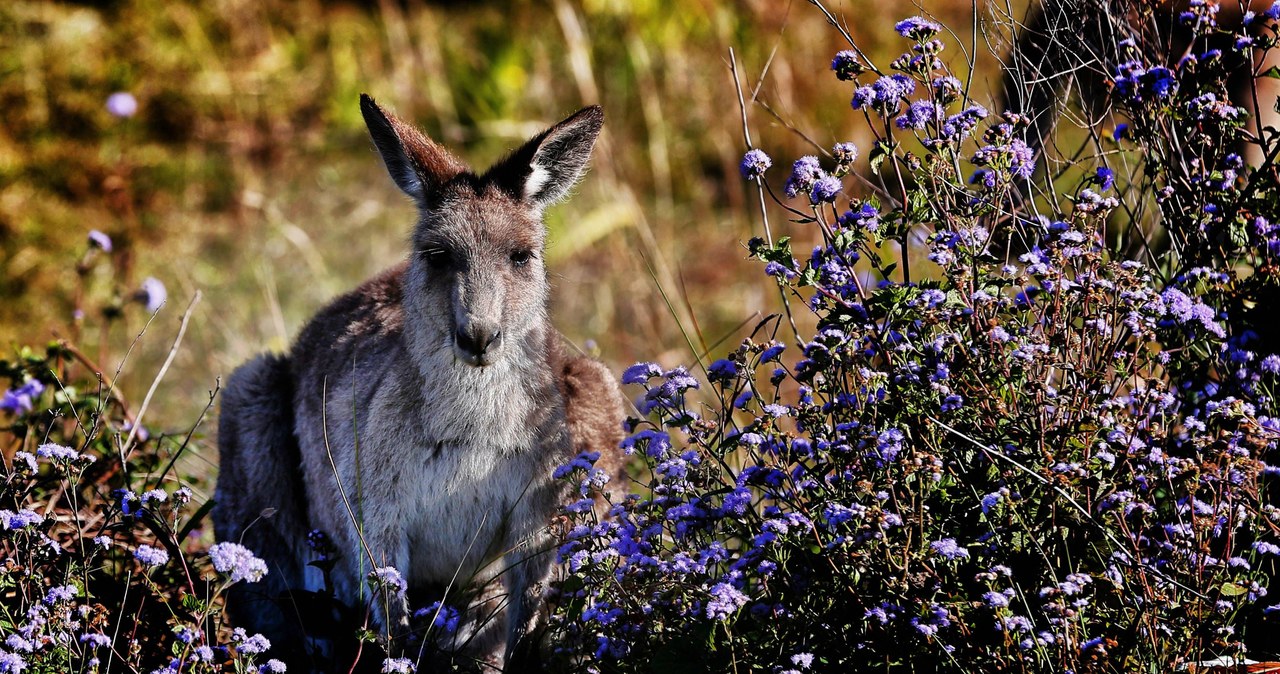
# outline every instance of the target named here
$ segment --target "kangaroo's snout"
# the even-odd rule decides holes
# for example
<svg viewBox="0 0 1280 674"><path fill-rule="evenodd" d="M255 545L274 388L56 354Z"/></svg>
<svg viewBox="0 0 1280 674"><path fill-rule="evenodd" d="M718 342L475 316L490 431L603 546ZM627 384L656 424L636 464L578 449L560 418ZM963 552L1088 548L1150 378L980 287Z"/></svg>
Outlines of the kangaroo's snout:
<svg viewBox="0 0 1280 674"><path fill-rule="evenodd" d="M462 360L472 366L485 366L490 364L494 361L502 336L500 329L494 325L479 323L474 323L457 328L455 335L455 351Z"/></svg>

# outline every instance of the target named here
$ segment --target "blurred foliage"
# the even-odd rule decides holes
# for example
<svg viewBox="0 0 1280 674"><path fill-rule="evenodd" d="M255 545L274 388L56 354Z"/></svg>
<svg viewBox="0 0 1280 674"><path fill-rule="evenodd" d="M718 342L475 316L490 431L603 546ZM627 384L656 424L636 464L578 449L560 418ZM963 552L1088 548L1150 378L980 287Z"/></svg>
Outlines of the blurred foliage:
<svg viewBox="0 0 1280 674"><path fill-rule="evenodd" d="M617 366L645 357L688 360L689 352L742 336L739 327L771 306L740 243L753 234L743 225L760 219L736 169L745 145L728 52L733 48L748 99L759 83L758 102L747 109L754 140L786 156L815 151L787 126L805 129L820 147L857 138L844 91L815 69L843 46L820 12L803 2L683 0L569 0L469 3L218 0L203 2L134 1L89 5L19 1L0 6L0 347L68 335L110 372L125 354L107 351L106 344L127 344L145 325L140 311L113 322L100 334L77 335L72 318L76 270L61 263L83 249L90 228L113 237L115 277L87 278L84 293L100 298L128 296L145 275L165 281L171 300L133 352L122 386L137 391L153 379L188 300L198 288L204 292L183 348L155 403L158 418L188 418L205 403L214 382L255 351L285 348L302 323L328 299L401 258L413 213L384 174L360 120L356 96L365 90L481 167L545 126L586 103L603 103L609 119L590 174L573 200L549 213L556 323L578 345L593 340L606 360ZM901 10L891 4L856 1L832 6L864 48L889 50L884 29ZM982 56L973 87L979 100L998 77L986 38L960 37ZM973 25L973 5L952 0L925 6L951 25ZM130 92L140 105L132 118L112 117L104 101L116 91Z"/></svg>

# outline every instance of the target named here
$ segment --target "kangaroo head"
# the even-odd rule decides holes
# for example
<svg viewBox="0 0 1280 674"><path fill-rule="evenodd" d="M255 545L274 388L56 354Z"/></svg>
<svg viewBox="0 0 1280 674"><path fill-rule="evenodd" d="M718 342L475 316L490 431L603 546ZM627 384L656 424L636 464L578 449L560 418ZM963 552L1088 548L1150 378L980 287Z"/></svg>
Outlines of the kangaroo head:
<svg viewBox="0 0 1280 674"><path fill-rule="evenodd" d="M548 285L543 258L546 235L542 209L564 197L582 175L603 121L603 111L597 106L585 108L535 137L481 175L475 173L443 147L381 108L368 95L361 95L361 109L370 134L393 180L419 207L419 218L412 236L413 249L404 284L406 319L430 347L450 351L463 363L479 367L493 364L509 347L546 321Z"/></svg>

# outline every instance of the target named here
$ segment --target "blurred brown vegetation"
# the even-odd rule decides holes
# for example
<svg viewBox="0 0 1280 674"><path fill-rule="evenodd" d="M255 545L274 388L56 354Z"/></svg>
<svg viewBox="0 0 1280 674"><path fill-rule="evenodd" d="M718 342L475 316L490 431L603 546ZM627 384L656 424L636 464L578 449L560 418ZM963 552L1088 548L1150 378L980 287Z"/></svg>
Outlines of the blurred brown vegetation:
<svg viewBox="0 0 1280 674"><path fill-rule="evenodd" d="M639 359L693 363L691 350L735 341L778 304L757 264L746 261L743 242L760 229L755 193L738 177L737 164L745 148L728 55L734 49L744 87L764 104L748 107L753 140L776 158L771 180L779 186L795 156L815 151L789 124L824 148L849 139L856 124L847 103L851 88L826 70L833 53L847 47L818 10L804 1L616 0L457 3L248 0L106 2L90 5L17 0L0 5L0 347L73 336L111 372L148 317L134 305L106 329L77 335L71 326L76 270L90 228L113 236L119 285L100 263L87 277L88 307L126 298L146 275L166 283L170 301L132 354L122 382L128 391L145 391L168 349L183 309L197 288L204 294L177 360L161 386L152 418L180 423L195 417L217 380L257 350L284 350L302 323L328 299L403 257L413 210L386 177L361 123L356 96L365 90L482 168L533 133L588 102L604 105L608 120L592 169L575 197L549 214L556 323L577 344L596 343L603 358L617 368ZM971 33L989 10L950 0L922 6L957 31L946 54L959 75L966 75L964 50L978 54L974 96L982 102L999 75L987 37ZM894 21L922 10L900 2L832 1L828 5L865 49L886 62L906 45L891 31ZM132 118L113 118L103 104L117 90L134 94L140 107Z"/></svg>

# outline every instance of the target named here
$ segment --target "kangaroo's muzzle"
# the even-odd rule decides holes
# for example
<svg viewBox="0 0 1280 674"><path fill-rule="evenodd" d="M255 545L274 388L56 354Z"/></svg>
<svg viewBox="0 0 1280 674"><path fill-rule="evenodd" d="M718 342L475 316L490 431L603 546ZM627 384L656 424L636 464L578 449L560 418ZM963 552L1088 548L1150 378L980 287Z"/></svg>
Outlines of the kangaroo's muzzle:
<svg viewBox="0 0 1280 674"><path fill-rule="evenodd" d="M497 351L501 344L501 330L495 326L479 324L471 324L457 328L455 335L455 352L460 359L472 366L481 367L489 365L494 361Z"/></svg>

